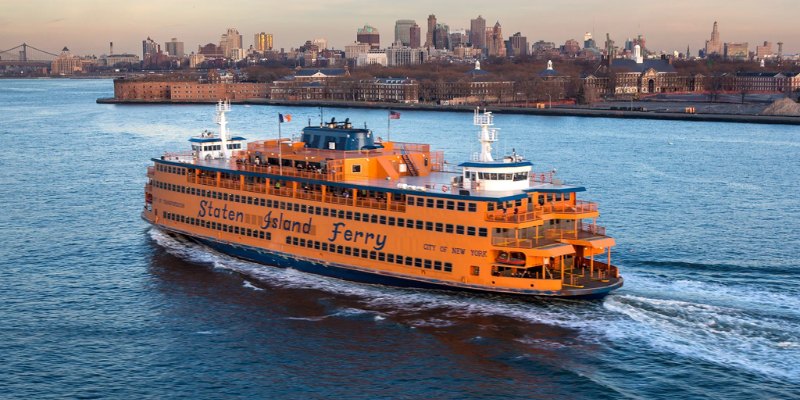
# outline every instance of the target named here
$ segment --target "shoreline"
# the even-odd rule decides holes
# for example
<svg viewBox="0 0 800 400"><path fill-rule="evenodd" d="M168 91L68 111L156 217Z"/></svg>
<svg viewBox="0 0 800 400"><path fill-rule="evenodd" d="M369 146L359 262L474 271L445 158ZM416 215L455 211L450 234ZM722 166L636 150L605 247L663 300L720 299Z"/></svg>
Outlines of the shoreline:
<svg viewBox="0 0 800 400"><path fill-rule="evenodd" d="M510 114L550 116L563 116L597 118L615 118L694 121L701 122L719 122L800 125L800 117L784 116L772 116L753 114L699 113L694 114L677 112L653 111L633 111L569 107L560 106L555 108L531 108L504 106L485 105L488 110L499 113ZM269 105L303 107L348 108L406 110L445 112L473 112L475 107L471 105L449 105L423 104L383 103L336 101L293 101L262 99L248 99L244 100L231 100L231 104L254 105ZM114 98L99 98L95 101L99 104L137 105L159 105L168 104L181 105L216 104L216 101L127 100L118 100ZM685 106L693 106L690 102Z"/></svg>

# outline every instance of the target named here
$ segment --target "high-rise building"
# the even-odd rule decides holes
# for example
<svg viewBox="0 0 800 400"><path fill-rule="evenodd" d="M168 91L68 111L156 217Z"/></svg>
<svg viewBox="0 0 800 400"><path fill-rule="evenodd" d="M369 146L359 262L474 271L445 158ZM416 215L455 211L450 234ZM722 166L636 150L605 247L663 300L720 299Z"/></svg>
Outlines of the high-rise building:
<svg viewBox="0 0 800 400"><path fill-rule="evenodd" d="M395 31L394 42L401 42L405 46L410 46L411 42L411 28L417 24L414 20L403 19L401 20L397 20L395 24Z"/></svg>
<svg viewBox="0 0 800 400"><path fill-rule="evenodd" d="M438 24L437 22L434 32L434 47L437 49L450 49L449 36L449 26L445 24Z"/></svg>
<svg viewBox="0 0 800 400"><path fill-rule="evenodd" d="M639 34L635 40L634 38L634 45L639 45L643 55L647 52L646 47L646 40L640 33L640 36Z"/></svg>
<svg viewBox="0 0 800 400"><path fill-rule="evenodd" d="M493 57L506 57L506 49L504 43L504 39L502 35L502 29L499 21L491 28L487 28L485 32L486 41L487 47L487 52L488 56Z"/></svg>
<svg viewBox="0 0 800 400"><path fill-rule="evenodd" d="M724 57L725 59L741 61L747 60L749 56L748 49L748 42L739 43L729 42L724 44Z"/></svg>
<svg viewBox="0 0 800 400"><path fill-rule="evenodd" d="M142 49L143 59L147 58L150 55L156 55L159 51L159 47L156 42L149 37L147 39L142 41Z"/></svg>
<svg viewBox="0 0 800 400"><path fill-rule="evenodd" d="M624 45L624 50L627 52L631 52L633 51L634 43L633 39L627 38Z"/></svg>
<svg viewBox="0 0 800 400"><path fill-rule="evenodd" d="M376 49L380 49L380 37L379 33L377 29L365 23L364 27L357 29L357 42L362 43L369 44L371 48Z"/></svg>
<svg viewBox="0 0 800 400"><path fill-rule="evenodd" d="M555 50L555 43L551 42L546 42L542 40L539 40L532 45L532 49L533 53L540 54L544 54L551 51Z"/></svg>
<svg viewBox="0 0 800 400"><path fill-rule="evenodd" d="M765 58L773 56L772 43L770 42L764 41L762 46L756 46L756 57L760 60L764 59Z"/></svg>
<svg viewBox="0 0 800 400"><path fill-rule="evenodd" d="M715 55L723 55L723 44L720 39L720 35L718 29L718 24L716 20L713 25L712 32L710 40L707 40L705 44L705 52L706 56Z"/></svg>
<svg viewBox="0 0 800 400"><path fill-rule="evenodd" d="M177 41L177 38L172 38L170 42L165 42L165 49L168 54L172 57L176 57L181 58L185 55L184 50L184 43Z"/></svg>
<svg viewBox="0 0 800 400"><path fill-rule="evenodd" d="M370 49L368 52L359 54L356 60L356 66L378 65L387 66L388 64L388 60L386 52L384 50L376 49Z"/></svg>
<svg viewBox="0 0 800 400"><path fill-rule="evenodd" d="M365 43L356 43L358 42L345 46L345 58L351 60L357 59L359 54L366 53L370 50L371 46Z"/></svg>
<svg viewBox="0 0 800 400"><path fill-rule="evenodd" d="M410 29L410 42L409 47L413 48L417 48L421 47L421 30L420 26L415 23Z"/></svg>
<svg viewBox="0 0 800 400"><path fill-rule="evenodd" d="M415 49L403 45L399 41L386 49L386 51L388 66L414 65L423 63L425 59L425 51L419 48Z"/></svg>
<svg viewBox="0 0 800 400"><path fill-rule="evenodd" d="M241 52L239 50L243 48L242 43L242 35L240 35L237 29L233 28L229 28L225 34L221 35L220 43L219 47L221 48L223 53L225 57L232 58L238 58Z"/></svg>
<svg viewBox="0 0 800 400"><path fill-rule="evenodd" d="M511 52L508 56L515 57L519 57L528 55L528 50L527 37L522 36L520 32L517 32L509 38L510 48Z"/></svg>
<svg viewBox="0 0 800 400"><path fill-rule="evenodd" d="M449 34L449 49L453 49L460 46L466 46L469 40L466 29L458 29L456 30L451 30Z"/></svg>
<svg viewBox="0 0 800 400"><path fill-rule="evenodd" d="M581 47L579 43L574 39L570 39L564 42L566 43L562 47L562 53L569 57L575 57L580 51Z"/></svg>
<svg viewBox="0 0 800 400"><path fill-rule="evenodd" d="M271 51L273 47L273 35L268 33L262 32L254 35L254 47L255 51L262 52Z"/></svg>
<svg viewBox="0 0 800 400"><path fill-rule="evenodd" d="M486 30L486 20L480 15L475 19L470 20L470 42L473 48L484 49L486 48L486 38L485 34Z"/></svg>
<svg viewBox="0 0 800 400"><path fill-rule="evenodd" d="M319 52L320 52L328 48L328 44L327 39L323 38L317 38L310 41L313 45L317 46Z"/></svg>
<svg viewBox="0 0 800 400"><path fill-rule="evenodd" d="M434 46L434 36L437 23L436 17L434 14L430 14L427 20L427 27L428 29L426 33L426 39L424 47L430 47Z"/></svg>
<svg viewBox="0 0 800 400"><path fill-rule="evenodd" d="M609 61L615 59L617 56L617 48L615 45L615 41L610 38L610 34L606 32L606 38L604 48L605 55ZM568 40L565 44L565 48L570 48L570 41ZM634 46L632 46L630 51L633 51ZM580 50L576 50L576 52Z"/></svg>

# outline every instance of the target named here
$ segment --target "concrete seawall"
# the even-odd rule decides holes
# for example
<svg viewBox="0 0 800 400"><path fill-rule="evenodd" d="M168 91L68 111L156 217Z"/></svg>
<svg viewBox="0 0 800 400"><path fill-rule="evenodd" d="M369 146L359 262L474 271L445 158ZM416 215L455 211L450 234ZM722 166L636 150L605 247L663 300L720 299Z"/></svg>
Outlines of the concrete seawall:
<svg viewBox="0 0 800 400"><path fill-rule="evenodd" d="M497 113L531 115L554 116L569 116L603 118L616 118L720 122L772 124L800 125L800 117L745 114L701 113L694 114L674 112L650 111L627 111L604 109L572 107L561 107L540 109L519 107L499 106L488 104L486 108ZM434 111L449 112L470 112L474 111L474 106L454 105L383 103L336 101L292 101L261 99L230 101L235 104L265 105L302 107L351 108ZM96 103L105 104L146 105L151 104L213 104L217 101L180 101L160 100L156 101L134 100L118 100L114 98L99 98Z"/></svg>

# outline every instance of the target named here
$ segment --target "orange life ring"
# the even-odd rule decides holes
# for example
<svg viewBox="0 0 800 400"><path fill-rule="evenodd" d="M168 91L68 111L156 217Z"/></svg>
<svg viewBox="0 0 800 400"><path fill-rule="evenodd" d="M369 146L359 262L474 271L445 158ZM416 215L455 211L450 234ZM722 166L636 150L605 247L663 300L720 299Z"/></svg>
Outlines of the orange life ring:
<svg viewBox="0 0 800 400"><path fill-rule="evenodd" d="M442 191L444 192L448 192L449 190L448 186L446 185L442 185Z"/></svg>

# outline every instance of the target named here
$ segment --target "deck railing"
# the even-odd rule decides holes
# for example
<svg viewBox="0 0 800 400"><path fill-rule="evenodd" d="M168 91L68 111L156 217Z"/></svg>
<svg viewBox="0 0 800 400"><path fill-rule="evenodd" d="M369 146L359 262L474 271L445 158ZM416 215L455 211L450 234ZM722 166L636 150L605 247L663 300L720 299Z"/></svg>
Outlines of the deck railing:
<svg viewBox="0 0 800 400"><path fill-rule="evenodd" d="M165 152L160 159L170 161L178 161L184 163L193 163L195 159L195 153L191 151L187 151L183 152Z"/></svg>
<svg viewBox="0 0 800 400"><path fill-rule="evenodd" d="M553 183L553 178L555 173L551 171L549 172L531 172L530 181L531 184Z"/></svg>
<svg viewBox="0 0 800 400"><path fill-rule="evenodd" d="M597 203L578 200L576 204L565 202L548 203L543 206L535 206L532 211L525 211L519 212L520 208L508 208L487 212L484 220L494 222L519 223L538 220L543 218L544 214L560 213L558 214L581 214L595 212L598 210Z"/></svg>
<svg viewBox="0 0 800 400"><path fill-rule="evenodd" d="M557 241L563 239L577 239L577 230L573 229L568 229L553 228L544 230L545 238Z"/></svg>
<svg viewBox="0 0 800 400"><path fill-rule="evenodd" d="M573 214L577 214L595 212L598 210L597 204L598 203L578 200L574 205L567 202L559 202L549 203L542 206L544 212L547 213Z"/></svg>
<svg viewBox="0 0 800 400"><path fill-rule="evenodd" d="M267 192L272 195L284 197L292 197L292 188L288 187L281 186L279 187L272 186L267 189Z"/></svg>
<svg viewBox="0 0 800 400"><path fill-rule="evenodd" d="M556 228L540 229L539 234L533 234L520 238L509 236L496 235L492 237L492 245L502 247L532 248L557 243L565 239L575 240L592 236L605 236L605 228L599 225L585 224L579 224L577 229L563 228Z"/></svg>
<svg viewBox="0 0 800 400"><path fill-rule="evenodd" d="M309 179L327 181L342 181L343 175L330 170L316 170L300 169L291 166L263 165L236 163L233 168L240 171L254 172Z"/></svg>
<svg viewBox="0 0 800 400"><path fill-rule="evenodd" d="M538 247L559 243L557 240L540 235L538 236L532 236L525 238L492 237L492 245L499 247L522 248L532 249Z"/></svg>
<svg viewBox="0 0 800 400"><path fill-rule="evenodd" d="M485 221L497 222L518 223L532 221L541 219L542 215L542 209L535 209L529 212L515 213L516 212L505 210L499 210L486 213Z"/></svg>
<svg viewBox="0 0 800 400"><path fill-rule="evenodd" d="M594 235L605 236L606 234L606 228L595 224L583 224L582 221L579 225L579 230L583 232L589 233Z"/></svg>
<svg viewBox="0 0 800 400"><path fill-rule="evenodd" d="M607 264L607 263L595 260L593 262L589 259L583 259L582 263L578 266L581 268L588 274L590 273L592 279L596 279L619 278L619 270L616 266Z"/></svg>
<svg viewBox="0 0 800 400"><path fill-rule="evenodd" d="M266 189L266 185L262 184L256 184L246 183L244 187L244 190L251 192L258 193L265 193Z"/></svg>

